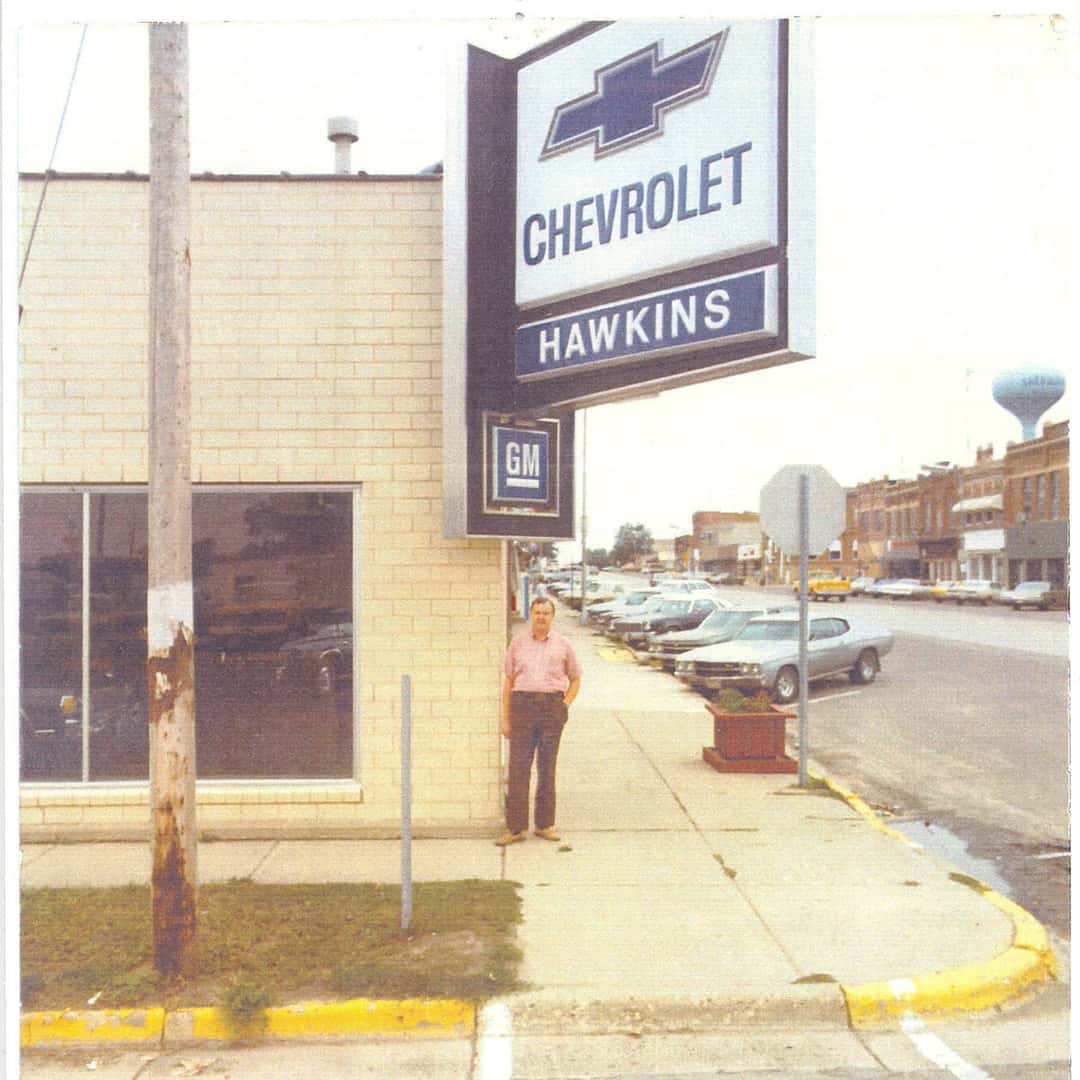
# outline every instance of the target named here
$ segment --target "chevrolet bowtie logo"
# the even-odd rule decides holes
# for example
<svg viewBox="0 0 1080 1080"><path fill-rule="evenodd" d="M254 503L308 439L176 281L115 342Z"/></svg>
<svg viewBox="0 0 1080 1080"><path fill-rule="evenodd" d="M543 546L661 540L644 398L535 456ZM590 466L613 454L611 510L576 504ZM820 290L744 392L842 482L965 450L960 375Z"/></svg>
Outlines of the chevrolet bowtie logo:
<svg viewBox="0 0 1080 1080"><path fill-rule="evenodd" d="M541 155L541 160L592 141L596 157L605 156L661 134L664 113L670 109L707 95L728 31L726 29L662 61L659 57L660 46L658 41L595 71L595 90L556 107Z"/></svg>

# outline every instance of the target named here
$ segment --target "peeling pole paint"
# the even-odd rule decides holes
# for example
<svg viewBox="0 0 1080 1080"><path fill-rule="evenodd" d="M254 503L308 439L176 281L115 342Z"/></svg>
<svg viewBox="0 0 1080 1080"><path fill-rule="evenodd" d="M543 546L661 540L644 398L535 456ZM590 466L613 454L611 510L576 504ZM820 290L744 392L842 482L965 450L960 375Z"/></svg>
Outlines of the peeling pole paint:
<svg viewBox="0 0 1080 1080"><path fill-rule="evenodd" d="M164 976L191 975L197 972L194 637L191 543L190 328L190 175L188 121L188 37L185 23L149 24L150 112L150 266L148 578L148 660L150 775L153 856L151 880L154 966Z"/></svg>

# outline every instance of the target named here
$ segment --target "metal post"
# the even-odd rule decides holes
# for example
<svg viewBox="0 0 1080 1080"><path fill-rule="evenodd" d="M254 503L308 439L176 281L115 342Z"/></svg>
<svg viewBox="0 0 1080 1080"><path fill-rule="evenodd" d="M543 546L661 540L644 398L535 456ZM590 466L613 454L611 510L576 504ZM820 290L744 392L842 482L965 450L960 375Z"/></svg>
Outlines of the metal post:
<svg viewBox="0 0 1080 1080"><path fill-rule="evenodd" d="M90 545L90 493L84 492L82 498L82 557L81 640L82 650L81 707L80 711L82 754L82 779L85 784L90 778L90 725L92 704L90 671L91 667L91 568Z"/></svg>
<svg viewBox="0 0 1080 1080"><path fill-rule="evenodd" d="M581 583L582 593L581 600L580 625L587 625L587 601L586 596L587 574L587 526L586 503L586 458L587 436L587 410L583 408L581 412L582 422L582 464L581 497L582 566Z"/></svg>
<svg viewBox="0 0 1080 1080"><path fill-rule="evenodd" d="M807 787L808 697L808 557L809 535L809 475L802 472L799 477L799 692L799 787Z"/></svg>
<svg viewBox="0 0 1080 1080"><path fill-rule="evenodd" d="M402 714L401 745L402 836L401 847L401 929L404 933L409 930L412 911L411 828L411 680L409 675L402 675L401 682Z"/></svg>
<svg viewBox="0 0 1080 1080"><path fill-rule="evenodd" d="M191 505L190 365L191 353L190 272L190 177L188 119L188 36L184 23L152 23L149 27L150 125L149 232L150 342L147 661L149 699L150 791L153 837L152 896L154 966L161 975L190 975L196 972L196 921L195 712Z"/></svg>

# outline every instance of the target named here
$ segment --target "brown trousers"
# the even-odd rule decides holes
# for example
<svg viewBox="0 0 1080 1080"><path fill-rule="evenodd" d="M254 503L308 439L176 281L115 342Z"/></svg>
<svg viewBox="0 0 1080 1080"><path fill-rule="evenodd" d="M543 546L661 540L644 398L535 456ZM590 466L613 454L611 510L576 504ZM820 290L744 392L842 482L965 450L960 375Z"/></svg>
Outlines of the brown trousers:
<svg viewBox="0 0 1080 1080"><path fill-rule="evenodd" d="M537 829L549 828L555 824L556 796L555 778L557 758L561 734L567 718L567 710L561 693L550 694L526 692L512 692L510 714L511 725L506 816L508 831L516 833L528 829L528 810L531 767L534 755L537 763L537 784L534 813L534 824Z"/></svg>

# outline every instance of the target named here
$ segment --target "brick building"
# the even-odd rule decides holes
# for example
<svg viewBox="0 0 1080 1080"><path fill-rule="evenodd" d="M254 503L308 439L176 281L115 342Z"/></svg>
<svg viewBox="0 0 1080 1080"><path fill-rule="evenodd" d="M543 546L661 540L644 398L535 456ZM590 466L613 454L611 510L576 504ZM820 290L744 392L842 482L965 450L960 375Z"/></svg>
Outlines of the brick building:
<svg viewBox="0 0 1080 1080"><path fill-rule="evenodd" d="M952 508L959 499L959 468L943 462L929 467L919 480L918 539L920 565L918 577L925 581L959 580L960 575L958 555L959 546L958 531L954 523Z"/></svg>
<svg viewBox="0 0 1080 1080"><path fill-rule="evenodd" d="M992 445L977 447L975 463L959 470L960 500L953 506L954 524L959 536L958 558L962 578L969 580L983 579L1002 583L1006 581L1004 514L1004 492L1005 484L1004 461L994 458Z"/></svg>
<svg viewBox="0 0 1080 1080"><path fill-rule="evenodd" d="M1067 420L1053 424L1046 424L1040 437L1017 444L1009 444L1004 457L1004 505L1005 551L1008 567L1007 583L1012 586L1026 580L1048 580L1057 588L1065 588L1068 571L1069 474L1069 433Z"/></svg>
<svg viewBox="0 0 1080 1080"><path fill-rule="evenodd" d="M744 544L757 544L760 539L759 514L752 512L733 512L699 511L692 514L693 548L698 554L698 568L712 572L738 573L738 546Z"/></svg>
<svg viewBox="0 0 1080 1080"><path fill-rule="evenodd" d="M325 834L394 829L399 816L400 679L413 679L413 811L417 829L495 829L500 817L499 666L508 633L506 543L493 540L444 540L441 531L441 192L438 177L199 177L192 183L192 449L199 824L218 833L277 834L290 827ZM145 835L148 819L145 680L148 268L148 184L145 176L53 176L20 295L22 744L21 811L24 837ZM21 178L21 226L24 246L42 188L42 176Z"/></svg>

